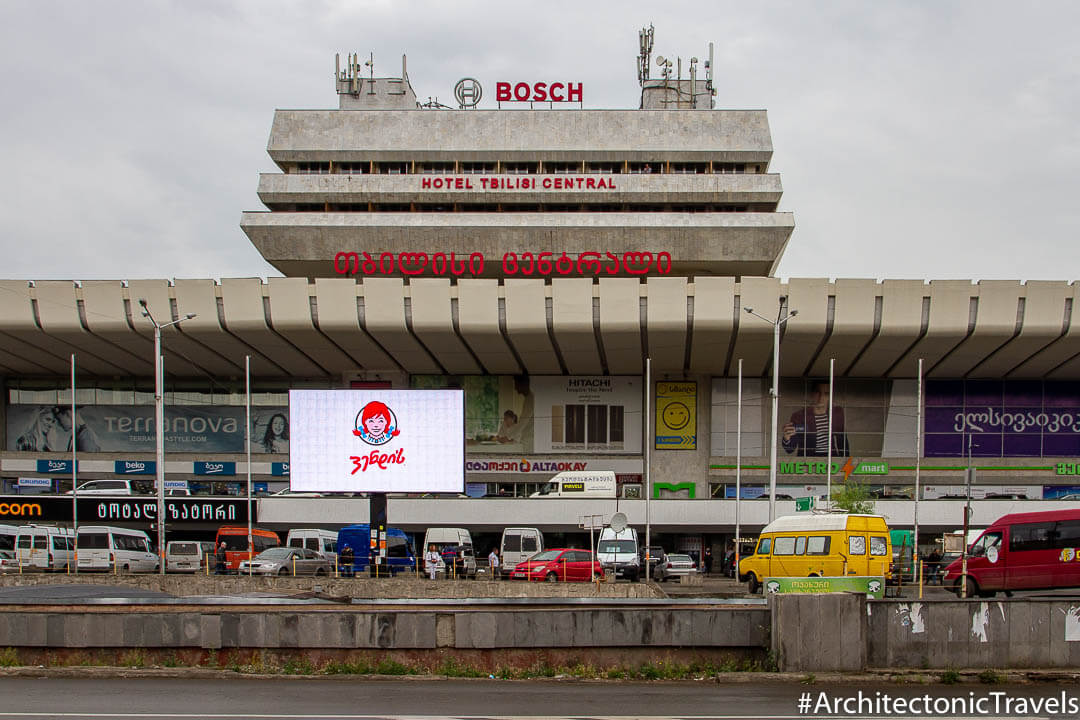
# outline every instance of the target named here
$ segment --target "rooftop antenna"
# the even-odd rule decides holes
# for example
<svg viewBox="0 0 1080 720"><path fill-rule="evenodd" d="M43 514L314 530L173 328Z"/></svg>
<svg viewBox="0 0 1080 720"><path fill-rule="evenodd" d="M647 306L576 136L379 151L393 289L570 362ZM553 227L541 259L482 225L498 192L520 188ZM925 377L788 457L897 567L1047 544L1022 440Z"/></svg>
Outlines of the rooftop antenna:
<svg viewBox="0 0 1080 720"><path fill-rule="evenodd" d="M653 48L654 32L654 28L651 23L647 28L643 28L639 33L639 45L640 49L638 59L638 79L640 85L649 79L649 68Z"/></svg>
<svg viewBox="0 0 1080 720"><path fill-rule="evenodd" d="M369 51L369 59L363 63L369 70L369 79L373 79L373 70L374 66L373 57L373 53Z"/></svg>

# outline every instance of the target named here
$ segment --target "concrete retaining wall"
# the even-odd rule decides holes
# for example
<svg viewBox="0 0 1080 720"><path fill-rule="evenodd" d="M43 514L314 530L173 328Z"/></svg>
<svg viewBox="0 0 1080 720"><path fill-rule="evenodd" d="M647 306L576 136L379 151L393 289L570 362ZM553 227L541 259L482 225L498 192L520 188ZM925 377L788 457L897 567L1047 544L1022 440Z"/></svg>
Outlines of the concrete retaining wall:
<svg viewBox="0 0 1080 720"><path fill-rule="evenodd" d="M46 612L27 606L0 606L0 647L58 648L229 649L267 648L352 649L436 649L659 647L760 649L768 643L768 610L732 608L690 610L608 609L446 612L433 610L382 612L342 609L251 608L205 612L182 610L170 613L154 607L85 606Z"/></svg>
<svg viewBox="0 0 1080 720"><path fill-rule="evenodd" d="M1075 668L1080 665L1080 600L1047 598L988 601L966 600L919 602L890 600L869 602L867 621L868 652L867 661L869 667L954 668Z"/></svg>
<svg viewBox="0 0 1080 720"><path fill-rule="evenodd" d="M836 593L827 595L791 594L771 596L771 648L781 671L860 671L865 669L867 652L866 599L864 595L853 593Z"/></svg>
<svg viewBox="0 0 1080 720"><path fill-rule="evenodd" d="M326 595L371 599L432 598L597 597L604 598L663 598L665 594L651 583L535 583L482 580L430 580L399 576L394 578L361 578L261 577L169 574L164 576L148 574L134 575L91 574L65 575L28 573L21 575L0 575L0 587L65 584L117 585L164 592L180 597L202 595L219 596L236 595L257 592L287 595L312 591L317 587Z"/></svg>

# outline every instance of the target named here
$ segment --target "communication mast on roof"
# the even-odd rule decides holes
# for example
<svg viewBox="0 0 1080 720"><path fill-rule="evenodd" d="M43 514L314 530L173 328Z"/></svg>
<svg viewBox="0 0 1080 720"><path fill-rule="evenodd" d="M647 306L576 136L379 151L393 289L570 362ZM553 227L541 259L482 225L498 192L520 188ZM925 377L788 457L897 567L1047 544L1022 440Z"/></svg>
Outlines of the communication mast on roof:
<svg viewBox="0 0 1080 720"><path fill-rule="evenodd" d="M684 79L682 73L682 57L676 57L674 61L659 55L655 58L656 64L660 69L660 78L653 78L649 75L654 43L655 28L651 25L639 31L639 54L637 58L638 83L642 88L641 109L684 109L703 110L712 109L716 92L713 83L713 43L708 43L708 59L704 62L705 78L702 82L698 80L699 58L691 57L689 64L689 78Z"/></svg>

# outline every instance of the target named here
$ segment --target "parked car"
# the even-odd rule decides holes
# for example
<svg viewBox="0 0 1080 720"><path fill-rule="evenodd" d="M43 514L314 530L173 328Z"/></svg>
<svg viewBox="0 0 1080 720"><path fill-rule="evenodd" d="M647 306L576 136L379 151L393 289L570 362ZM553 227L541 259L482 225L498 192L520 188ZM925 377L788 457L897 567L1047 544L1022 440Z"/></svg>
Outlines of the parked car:
<svg viewBox="0 0 1080 720"><path fill-rule="evenodd" d="M604 579L604 569L590 550L568 549L550 549L537 554L516 566L511 574L511 578L532 581L562 582L571 581L589 582L594 579Z"/></svg>
<svg viewBox="0 0 1080 720"><path fill-rule="evenodd" d="M624 577L632 582L637 581L641 575L641 570L637 531L633 528L625 528L620 533L609 527L605 527L601 532L597 548L597 557L604 567L606 571L618 577Z"/></svg>
<svg viewBox="0 0 1080 720"><path fill-rule="evenodd" d="M317 552L306 548L284 547L274 547L261 552L251 560L239 562L238 571L241 575L249 573L249 565L251 574L288 576L295 575L311 575L324 576L330 574L331 568L326 558Z"/></svg>
<svg viewBox="0 0 1080 720"><path fill-rule="evenodd" d="M683 554L670 554L665 556L664 561L659 563L654 570L654 579L661 582L666 582L668 579L697 574L699 572L695 561L689 555Z"/></svg>
<svg viewBox="0 0 1080 720"><path fill-rule="evenodd" d="M112 496L131 495L136 494L132 481L120 479L104 479L100 480L92 480L84 483L78 486L77 491L78 495L105 495ZM74 491L67 491L65 495L72 495Z"/></svg>
<svg viewBox="0 0 1080 720"><path fill-rule="evenodd" d="M992 597L998 592L1010 593L1015 590L1042 590L1080 587L1080 565L1077 561L1077 549L1080 545L1080 509L1006 514L998 519L967 547L967 583L963 582L964 570L961 559L953 560L944 570L942 585L968 597Z"/></svg>
<svg viewBox="0 0 1080 720"><path fill-rule="evenodd" d="M320 553L330 562L331 566L335 565L338 557L337 546L338 532L319 528L299 528L289 530L287 536L285 545L291 547L305 547Z"/></svg>
<svg viewBox="0 0 1080 720"><path fill-rule="evenodd" d="M19 572L18 562L14 550L0 550L0 573L15 573Z"/></svg>
<svg viewBox="0 0 1080 720"><path fill-rule="evenodd" d="M205 568L207 561L213 567L215 562L214 555L214 543L209 541L168 541L166 547L166 572L197 572Z"/></svg>
<svg viewBox="0 0 1080 720"><path fill-rule="evenodd" d="M648 562L649 576L656 577L655 573L658 564L663 562L666 557L666 553L660 545L654 545L648 547L649 558ZM646 547L641 547L639 560L641 568L645 568L645 557Z"/></svg>

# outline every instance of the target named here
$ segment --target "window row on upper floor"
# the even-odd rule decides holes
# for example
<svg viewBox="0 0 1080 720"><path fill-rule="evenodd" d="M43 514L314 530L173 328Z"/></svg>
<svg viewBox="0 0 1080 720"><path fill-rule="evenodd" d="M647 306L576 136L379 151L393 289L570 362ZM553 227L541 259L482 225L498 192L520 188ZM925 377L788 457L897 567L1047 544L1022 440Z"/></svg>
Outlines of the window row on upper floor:
<svg viewBox="0 0 1080 720"><path fill-rule="evenodd" d="M604 162L578 161L489 162L365 161L310 161L304 162L281 163L282 169L290 174L550 174L745 174L765 173L765 163L697 162L643 161Z"/></svg>

